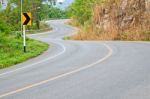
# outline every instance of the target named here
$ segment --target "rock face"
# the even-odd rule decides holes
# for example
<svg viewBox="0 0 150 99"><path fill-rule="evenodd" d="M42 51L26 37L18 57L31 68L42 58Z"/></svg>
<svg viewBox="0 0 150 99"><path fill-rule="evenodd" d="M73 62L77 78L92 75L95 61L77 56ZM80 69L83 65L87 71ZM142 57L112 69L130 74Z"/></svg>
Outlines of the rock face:
<svg viewBox="0 0 150 99"><path fill-rule="evenodd" d="M145 0L146 4L145 4L147 12L148 11L150 11L150 0Z"/></svg>
<svg viewBox="0 0 150 99"><path fill-rule="evenodd" d="M120 7L119 16L119 23L121 28L127 28L132 25L137 24L141 22L142 16L146 10L145 2L146 4L145 0L122 0Z"/></svg>
<svg viewBox="0 0 150 99"><path fill-rule="evenodd" d="M110 8L107 7L107 8L103 6L96 5L94 9L94 22L96 25L96 27L106 30L110 27L111 23L111 20L110 15L111 11Z"/></svg>
<svg viewBox="0 0 150 99"><path fill-rule="evenodd" d="M145 0L120 0L119 3L112 0L110 0L111 2L110 6L109 4L108 4L104 6L105 5L98 6L100 5L96 5L94 9L94 22L98 28L100 28L105 30L109 30L112 26L114 26L118 28L123 30L132 26L135 25L139 24L143 19L142 18L144 17L142 17L146 10L146 9L150 8L148 6L148 0L147 1Z"/></svg>

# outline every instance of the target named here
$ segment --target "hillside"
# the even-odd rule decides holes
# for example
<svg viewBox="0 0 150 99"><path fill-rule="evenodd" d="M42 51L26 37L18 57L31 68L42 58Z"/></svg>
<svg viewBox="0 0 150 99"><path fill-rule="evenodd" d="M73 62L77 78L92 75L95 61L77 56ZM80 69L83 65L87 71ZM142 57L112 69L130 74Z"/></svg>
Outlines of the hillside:
<svg viewBox="0 0 150 99"><path fill-rule="evenodd" d="M77 33L79 34L73 37L76 39L89 39L108 40L150 40L150 15L149 8L150 10L149 1L145 0L106 0L108 1L102 0L87 0L83 1L79 0L75 0L75 2L70 6L70 10L72 14L73 22L73 24L78 25L81 29L80 33Z"/></svg>

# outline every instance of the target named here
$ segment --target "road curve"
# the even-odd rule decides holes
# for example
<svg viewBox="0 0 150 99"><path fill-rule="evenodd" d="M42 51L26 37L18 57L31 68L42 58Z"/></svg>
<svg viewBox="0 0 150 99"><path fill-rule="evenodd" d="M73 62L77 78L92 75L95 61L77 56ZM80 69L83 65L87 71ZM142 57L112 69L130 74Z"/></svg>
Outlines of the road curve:
<svg viewBox="0 0 150 99"><path fill-rule="evenodd" d="M30 37L39 40L46 42L50 44L50 48L43 54L38 57L29 60L25 62L6 69L0 70L0 99L150 99L150 42L125 42L117 41L119 42L107 41L71 41L73 40L65 41L61 39L67 35L71 35L77 31L76 28L63 24L68 20L53 20L51 21L47 21L47 24L49 24L53 27L53 31L45 33L40 34L30 35Z"/></svg>

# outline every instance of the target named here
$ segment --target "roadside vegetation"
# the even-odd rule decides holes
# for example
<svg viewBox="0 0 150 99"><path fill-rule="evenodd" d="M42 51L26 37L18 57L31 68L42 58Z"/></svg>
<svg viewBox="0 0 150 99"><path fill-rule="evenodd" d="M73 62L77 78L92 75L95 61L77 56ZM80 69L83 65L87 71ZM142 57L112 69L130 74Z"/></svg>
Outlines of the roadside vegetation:
<svg viewBox="0 0 150 99"><path fill-rule="evenodd" d="M5 68L10 66L24 61L28 59L36 56L41 54L42 52L47 50L48 46L48 44L38 41L29 39L27 39L27 52L25 53L24 54L22 44L22 40L21 38L11 37L5 37L3 41L1 39L0 42L0 69Z"/></svg>
<svg viewBox="0 0 150 99"><path fill-rule="evenodd" d="M147 0L75 0L73 4L68 8L69 14L72 18L72 20L69 24L77 26L81 29L80 30L78 34L72 37L73 39L82 40L140 40L149 41L150 39L150 11L149 13L150 7L150 2Z"/></svg>
<svg viewBox="0 0 150 99"><path fill-rule="evenodd" d="M41 11L39 15L40 19L43 20L56 19L65 19L69 18L67 11L65 9L61 9L53 6L47 5L42 5L42 7Z"/></svg>
<svg viewBox="0 0 150 99"><path fill-rule="evenodd" d="M25 32L28 34L35 34L48 32L52 31L52 27L45 22L47 21L40 21L40 29L30 29Z"/></svg>
<svg viewBox="0 0 150 99"><path fill-rule="evenodd" d="M0 10L0 69L5 68L24 61L28 59L36 56L39 55L48 49L48 44L35 40L33 40L29 38L27 38L27 51L25 54L23 51L23 40L21 30L21 24L20 19L21 21L20 12L20 0L9 0L9 2L7 8L4 10L3 11L0 6ZM67 18L67 16L66 12L55 7L54 8L55 0L49 0L50 2L50 4L45 4L43 5L41 0L23 0L23 12L31 12L32 14L32 26L27 26L28 33L34 33L41 32L50 31L52 28L47 25L44 21L50 19Z"/></svg>
<svg viewBox="0 0 150 99"><path fill-rule="evenodd" d="M28 59L32 57L34 57L40 54L44 51L47 50L48 46L48 44L38 41L29 39L28 37L27 40L27 53L24 53L23 50L23 44L22 40L23 41L20 33L18 33L14 35L15 34L10 34L11 30L10 26L7 26L5 22L5 20L0 20L0 49L0 69L16 64Z"/></svg>

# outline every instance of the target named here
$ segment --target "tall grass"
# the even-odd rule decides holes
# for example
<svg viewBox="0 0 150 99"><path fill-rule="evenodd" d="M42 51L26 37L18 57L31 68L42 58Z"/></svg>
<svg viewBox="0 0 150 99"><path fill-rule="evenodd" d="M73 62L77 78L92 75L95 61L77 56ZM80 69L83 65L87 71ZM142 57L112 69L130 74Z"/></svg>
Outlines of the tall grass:
<svg viewBox="0 0 150 99"><path fill-rule="evenodd" d="M136 0L137 1L135 5L139 7L134 9L132 3L136 1L132 0L127 2L129 3L126 9L121 13L126 13L124 14L120 14L121 10L121 1L123 0L101 0L103 1L96 0L93 6L92 17L92 22L87 24L81 25L79 25L80 29L81 29L78 34L72 37L73 39L84 40L84 39L89 40L150 40L150 12L146 10L145 9L143 4L141 0L140 1ZM123 16L128 18L128 16L132 16L133 17L131 21L132 22L128 21L130 23L125 23L125 25L122 25ZM149 7L150 9L150 6Z"/></svg>

